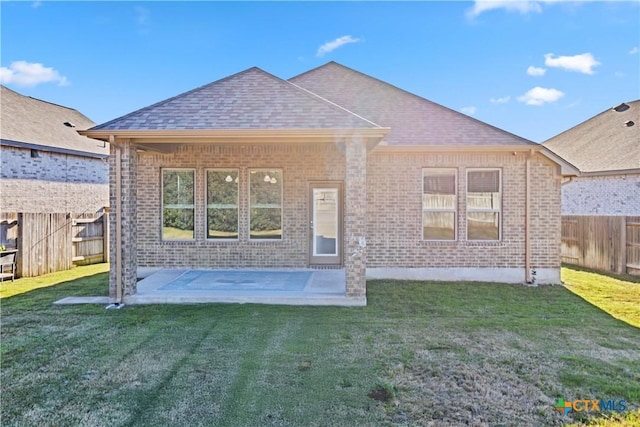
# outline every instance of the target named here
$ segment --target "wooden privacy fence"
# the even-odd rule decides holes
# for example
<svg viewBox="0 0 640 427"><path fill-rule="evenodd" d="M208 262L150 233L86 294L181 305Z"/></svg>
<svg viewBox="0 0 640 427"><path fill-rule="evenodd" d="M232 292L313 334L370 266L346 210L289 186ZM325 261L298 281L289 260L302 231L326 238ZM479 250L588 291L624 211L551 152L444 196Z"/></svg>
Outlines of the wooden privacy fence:
<svg viewBox="0 0 640 427"><path fill-rule="evenodd" d="M31 277L70 268L75 264L81 265L108 261L109 249L108 214L83 214L77 215L65 213L1 213L0 218L0 237L7 250L17 249L17 272L20 277Z"/></svg>
<svg viewBox="0 0 640 427"><path fill-rule="evenodd" d="M561 257L564 262L589 268L613 272L640 275L640 216L562 216L562 236Z"/></svg>

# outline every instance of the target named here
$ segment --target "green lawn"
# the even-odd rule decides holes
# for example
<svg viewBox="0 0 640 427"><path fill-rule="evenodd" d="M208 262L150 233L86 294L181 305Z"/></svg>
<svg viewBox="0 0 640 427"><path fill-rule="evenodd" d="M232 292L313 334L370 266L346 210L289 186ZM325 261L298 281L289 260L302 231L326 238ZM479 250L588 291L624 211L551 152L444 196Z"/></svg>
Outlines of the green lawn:
<svg viewBox="0 0 640 427"><path fill-rule="evenodd" d="M102 273L109 272L109 265L104 263L72 268L71 270L61 271L36 277L28 278L20 278L13 281L6 281L0 282L0 299L9 297L38 289L57 285L61 283L82 278L94 282L96 286L102 286L102 289L91 287L91 292L97 292L97 295L105 295L108 291L108 285L104 283L104 277L97 274Z"/></svg>
<svg viewBox="0 0 640 427"><path fill-rule="evenodd" d="M119 310L104 310L103 305L53 306L52 301L71 295L106 295L108 274L104 272L1 299L2 425L32 426L87 425L95 426L200 425L232 426L471 425L559 425L589 421L585 413L560 414L552 408L558 399L624 399L633 412L640 408L640 329L620 321L561 286L532 288L499 284L373 281L369 283L367 308L289 307L250 305L129 306ZM632 422L640 417L629 410L624 417Z"/></svg>
<svg viewBox="0 0 640 427"><path fill-rule="evenodd" d="M607 275L593 271L572 266L568 266L563 269L562 279L568 289L611 315L632 325L640 328L640 277L627 276Z"/></svg>

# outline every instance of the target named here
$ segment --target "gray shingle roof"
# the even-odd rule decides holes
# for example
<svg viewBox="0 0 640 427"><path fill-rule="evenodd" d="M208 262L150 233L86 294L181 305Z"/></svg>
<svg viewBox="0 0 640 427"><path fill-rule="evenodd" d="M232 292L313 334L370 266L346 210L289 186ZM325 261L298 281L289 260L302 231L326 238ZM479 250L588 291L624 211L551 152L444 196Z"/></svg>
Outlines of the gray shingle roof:
<svg viewBox="0 0 640 427"><path fill-rule="evenodd" d="M490 146L511 145L537 145L532 142L432 102L382 81L334 62L330 63L291 78L290 81L356 113L382 126L392 127L383 144L401 146L432 145Z"/></svg>
<svg viewBox="0 0 640 427"><path fill-rule="evenodd" d="M76 110L37 99L22 95L4 86L0 86L0 138L5 145L46 150L83 156L98 157L106 157L109 152L108 146L101 142L79 135L75 130L80 129L85 129L94 125L92 121ZM75 125L75 128L64 125L65 121Z"/></svg>
<svg viewBox="0 0 640 427"><path fill-rule="evenodd" d="M573 164L582 172L595 172L634 169L640 169L640 100L625 103L630 107L625 111L618 112L611 108L558 135L551 138L543 143L544 146ZM633 126L624 125L629 121L635 122Z"/></svg>
<svg viewBox="0 0 640 427"><path fill-rule="evenodd" d="M254 67L247 70L155 104L93 128L91 130L168 130L191 129L318 129L379 128L376 124L362 118L303 89Z"/></svg>

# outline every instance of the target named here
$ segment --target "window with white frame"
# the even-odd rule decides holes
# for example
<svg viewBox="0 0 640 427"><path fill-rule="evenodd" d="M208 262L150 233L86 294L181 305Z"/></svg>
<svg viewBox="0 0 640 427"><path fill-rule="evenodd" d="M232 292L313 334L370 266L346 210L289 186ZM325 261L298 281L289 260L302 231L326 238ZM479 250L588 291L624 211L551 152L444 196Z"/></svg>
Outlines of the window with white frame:
<svg viewBox="0 0 640 427"><path fill-rule="evenodd" d="M467 171L467 240L500 240L501 209L502 207L501 200L501 193L502 189L500 169L471 169Z"/></svg>
<svg viewBox="0 0 640 427"><path fill-rule="evenodd" d="M162 239L167 240L189 240L194 239L194 215L195 211L194 200L195 169L162 169Z"/></svg>
<svg viewBox="0 0 640 427"><path fill-rule="evenodd" d="M250 235L250 240L277 240L282 239L282 170L278 169L249 169L249 189L250 211L249 215Z"/></svg>
<svg viewBox="0 0 640 427"><path fill-rule="evenodd" d="M423 170L422 212L423 240L456 240L457 206L457 171L453 168L428 168Z"/></svg>
<svg viewBox="0 0 640 427"><path fill-rule="evenodd" d="M239 171L236 169L206 169L206 208L207 238L212 239L238 239L238 211L239 201Z"/></svg>

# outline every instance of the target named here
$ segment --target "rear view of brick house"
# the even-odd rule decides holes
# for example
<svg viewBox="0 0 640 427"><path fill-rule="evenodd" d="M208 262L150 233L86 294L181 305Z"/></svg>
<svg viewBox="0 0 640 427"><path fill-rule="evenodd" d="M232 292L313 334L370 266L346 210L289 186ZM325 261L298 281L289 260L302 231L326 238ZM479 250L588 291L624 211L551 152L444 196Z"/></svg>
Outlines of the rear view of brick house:
<svg viewBox="0 0 640 427"><path fill-rule="evenodd" d="M135 295L137 275L166 267L193 268L344 268L347 298L366 303L366 278L422 279L560 283L560 179L572 169L538 145L339 64L332 62L285 81L254 67L79 133L111 143L110 176L112 216L111 297Z"/></svg>

